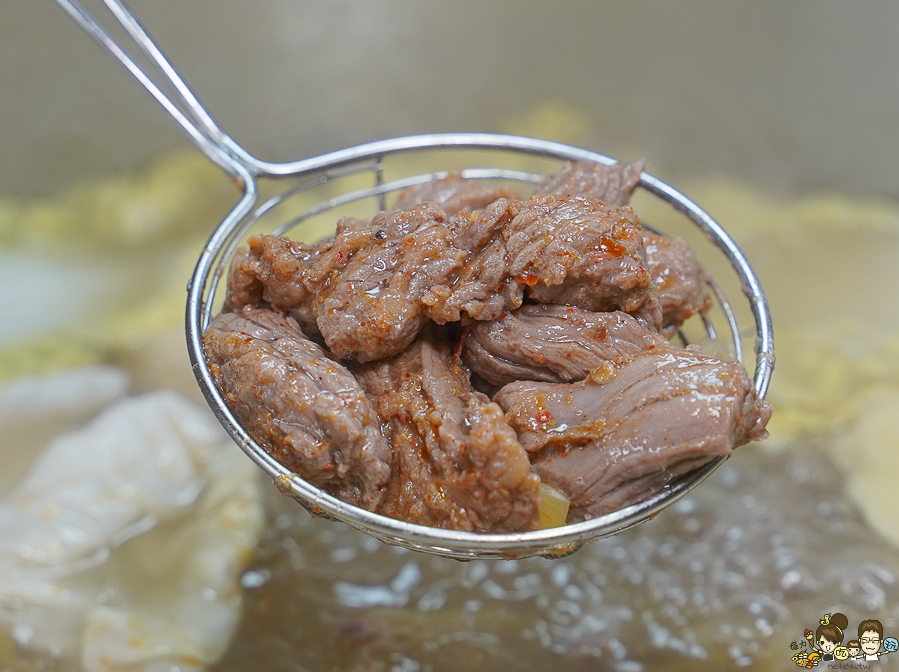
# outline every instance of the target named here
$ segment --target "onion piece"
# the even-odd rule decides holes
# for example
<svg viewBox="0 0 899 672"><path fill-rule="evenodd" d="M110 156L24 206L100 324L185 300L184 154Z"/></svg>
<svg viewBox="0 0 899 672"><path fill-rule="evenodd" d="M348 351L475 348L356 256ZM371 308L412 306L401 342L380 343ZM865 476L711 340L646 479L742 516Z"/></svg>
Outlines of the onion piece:
<svg viewBox="0 0 899 672"><path fill-rule="evenodd" d="M570 499L561 491L545 483L541 483L539 489L539 503L538 507L539 519L541 529L546 529L565 525L570 503Z"/></svg>

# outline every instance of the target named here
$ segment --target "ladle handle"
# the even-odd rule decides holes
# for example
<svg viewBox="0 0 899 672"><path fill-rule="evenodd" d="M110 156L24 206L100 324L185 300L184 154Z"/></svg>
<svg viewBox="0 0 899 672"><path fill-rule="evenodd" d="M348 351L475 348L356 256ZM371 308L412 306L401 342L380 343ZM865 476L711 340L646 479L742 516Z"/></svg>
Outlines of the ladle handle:
<svg viewBox="0 0 899 672"><path fill-rule="evenodd" d="M169 94L128 54L104 26L77 0L55 0L82 27L89 36L124 66L135 79L152 95L184 130L192 142L212 161L236 179L243 181L266 171L260 168L263 163L248 153L221 130L127 6L120 0L102 0L134 42L136 46L154 68L156 79L169 89Z"/></svg>

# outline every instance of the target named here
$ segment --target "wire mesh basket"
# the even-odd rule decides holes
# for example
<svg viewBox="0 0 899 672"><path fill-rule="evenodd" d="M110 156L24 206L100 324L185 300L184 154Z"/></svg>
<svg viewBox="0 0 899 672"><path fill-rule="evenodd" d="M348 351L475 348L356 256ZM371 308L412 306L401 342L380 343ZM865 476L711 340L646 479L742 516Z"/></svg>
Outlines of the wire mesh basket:
<svg viewBox="0 0 899 672"><path fill-rule="evenodd" d="M340 216L369 217L389 207L396 191L458 171L462 178L497 181L526 192L567 160L613 164L612 158L583 149L537 139L490 134L441 134L401 138L373 143L319 158L316 165L291 173L292 184L266 199L259 196L255 189L245 189L244 197L207 243L191 281L187 311L188 340L194 370L208 403L234 440L272 478L281 491L292 496L313 514L345 522L386 542L461 559L482 558L516 558L536 555L555 557L569 554L591 539L613 534L652 517L701 482L726 458L719 457L639 503L616 512L565 527L523 533L503 534L464 533L415 525L359 509L317 489L273 459L234 418L212 380L200 340L204 330L221 305L231 257L250 234L272 233L310 242L330 233ZM773 340L767 305L755 274L733 241L709 215L673 188L644 172L637 188L671 206L707 237L727 260L733 276L730 283L744 289L739 306L728 297L718 281L711 284L716 306L695 325L684 325L677 336L683 345L701 338L712 340L753 371L756 391L764 397L773 366ZM747 335L755 342L752 355L743 348Z"/></svg>

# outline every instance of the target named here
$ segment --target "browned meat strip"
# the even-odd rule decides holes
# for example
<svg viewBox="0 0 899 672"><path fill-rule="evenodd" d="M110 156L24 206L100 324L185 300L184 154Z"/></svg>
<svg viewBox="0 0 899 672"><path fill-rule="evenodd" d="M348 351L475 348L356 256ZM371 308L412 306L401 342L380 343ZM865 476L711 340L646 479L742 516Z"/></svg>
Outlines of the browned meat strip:
<svg viewBox="0 0 899 672"><path fill-rule="evenodd" d="M617 208L588 197L559 198L537 195L524 204L500 198L482 213L461 213L453 219L454 225L464 232L467 227L483 235L480 249L470 256L454 286L434 286L424 297L428 316L441 323L458 320L463 311L476 320L492 320L520 306L525 295L535 302L577 306L591 311L622 310L638 316L654 329L662 319L656 291L647 268L639 220L630 208Z"/></svg>
<svg viewBox="0 0 899 672"><path fill-rule="evenodd" d="M230 270L226 310L236 310L248 305L259 307L272 306L293 316L309 334L318 332L311 303L312 299L327 287L333 276L343 268L354 254L369 242L375 232L365 227L357 220L342 219L338 224L338 233L313 246L304 245L284 237L261 235L250 238L248 250L242 249L236 253Z"/></svg>
<svg viewBox="0 0 899 672"><path fill-rule="evenodd" d="M371 403L351 373L326 355L320 347L307 339L294 320L273 311L246 306L240 313L222 313L213 320L202 338L211 373L235 417L258 443L283 465L314 485L349 503L375 511L384 498L390 474L390 447L381 432L379 419Z"/></svg>
<svg viewBox="0 0 899 672"><path fill-rule="evenodd" d="M555 174L547 178L537 186L534 193L559 197L570 196L591 196L611 205L627 205L645 166L645 161L641 160L631 163L616 163L610 166L591 162L568 162Z"/></svg>
<svg viewBox="0 0 899 672"><path fill-rule="evenodd" d="M457 276L468 253L456 245L455 234L440 207L428 202L411 208L377 215L369 228L375 230L366 246L360 249L311 302L319 330L328 346L338 356L364 362L395 355L411 343L427 319L421 298L433 285L444 283Z"/></svg>
<svg viewBox="0 0 899 672"><path fill-rule="evenodd" d="M528 286L527 295L535 302L575 306L592 311L620 310L642 318L651 328L657 328L662 317L656 289L647 268L640 221L631 208L611 206L590 197L569 197L535 196L530 199L503 233L509 258L508 275Z"/></svg>
<svg viewBox="0 0 899 672"><path fill-rule="evenodd" d="M503 385L518 380L557 382L572 382L584 379L590 372L604 362L652 348L668 346L668 342L657 333L649 330L635 318L623 312L591 312L572 307L528 304L493 321L472 323L462 356L467 365L482 378L495 385Z"/></svg>
<svg viewBox="0 0 899 672"><path fill-rule="evenodd" d="M569 522L584 520L616 510L646 498L686 472L751 440L762 440L771 411L769 404L759 400L741 363L718 361L692 346L686 349L656 348L622 360L601 365L583 381L576 383L515 382L503 387L495 397L526 450L532 451L535 469L544 481L564 492L572 499Z"/></svg>
<svg viewBox="0 0 899 672"><path fill-rule="evenodd" d="M496 319L505 312L521 305L525 288L507 273L508 257L503 232L518 214L522 206L521 202L507 199L499 199L483 210L471 213L463 210L453 218L452 223L457 239L457 245L471 252L457 277L448 283L435 283L422 297L428 317L439 323L459 321L463 312L476 320L489 320Z"/></svg>
<svg viewBox="0 0 899 672"><path fill-rule="evenodd" d="M425 321L421 296L429 287L457 276L467 253L454 245L455 236L441 207L427 203L405 210L379 214L367 225L357 220L341 220L336 235L315 246L307 246L274 236L258 236L251 239L249 252L239 256L233 266L229 282L229 307L238 308L244 305L268 305L294 316L307 331L319 333L335 356L366 361L394 355L410 344Z"/></svg>
<svg viewBox="0 0 899 672"><path fill-rule="evenodd" d="M430 201L440 205L450 217L463 209L471 211L483 209L500 198L518 198L517 194L509 190L478 179L466 179L457 173L451 173L445 178L431 181L418 185L408 187L401 192L395 205L394 209L406 209L417 204Z"/></svg>
<svg viewBox="0 0 899 672"><path fill-rule="evenodd" d="M674 330L695 314L705 314L712 306L712 293L710 287L711 275L699 263L695 253L682 238L662 236L643 230L643 238L646 250L648 269L658 289L659 297L663 313L662 324L666 332Z"/></svg>
<svg viewBox="0 0 899 672"><path fill-rule="evenodd" d="M467 377L461 368L452 364L448 349L422 337L398 357L358 367L357 376L376 403L393 448L393 476L380 512L391 517L422 525L467 531L505 532L537 529L539 478L532 472L527 456L498 406L472 389Z"/></svg>
<svg viewBox="0 0 899 672"><path fill-rule="evenodd" d="M708 283L711 277L699 263L693 251L682 238L669 238L643 230L647 267L657 287L663 314L662 325L669 332L678 327L694 314L703 314L711 308L712 298ZM591 196L607 203L618 205L627 204L645 166L644 160L633 163L606 165L596 163L568 162L559 172L547 179L536 188L535 193L557 196Z"/></svg>

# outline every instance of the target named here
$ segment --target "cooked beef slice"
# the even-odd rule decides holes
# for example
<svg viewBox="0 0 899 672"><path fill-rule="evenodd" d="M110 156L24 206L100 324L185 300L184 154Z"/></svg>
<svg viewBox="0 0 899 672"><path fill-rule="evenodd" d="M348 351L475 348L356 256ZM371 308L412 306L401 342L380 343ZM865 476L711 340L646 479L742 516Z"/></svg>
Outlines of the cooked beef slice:
<svg viewBox="0 0 899 672"><path fill-rule="evenodd" d="M264 304L265 284L254 270L258 264L258 258L265 254L261 248L263 238L270 238L275 241L282 241L285 245L289 244L288 239L269 236L254 236L248 242L249 248L239 248L234 255L229 269L226 302L223 310L228 312L240 309L248 305L257 307Z"/></svg>
<svg viewBox="0 0 899 672"><path fill-rule="evenodd" d="M658 327L661 317L656 290L647 269L640 222L631 209L610 206L590 197L569 197L536 196L523 203L501 198L481 212L461 212L451 220L460 244L471 252L454 284L435 284L422 297L428 316L440 323L459 320L463 312L477 320L493 320L520 306L526 296L535 302L577 306L591 311L622 310L637 315L653 328Z"/></svg>
<svg viewBox="0 0 899 672"><path fill-rule="evenodd" d="M589 162L568 162L555 174L548 177L535 188L534 193L559 197L572 196L591 196L611 205L628 205L631 194L638 183L646 162L641 160L631 163L616 163L611 165Z"/></svg>
<svg viewBox="0 0 899 672"><path fill-rule="evenodd" d="M657 291L648 271L640 221L630 207L611 206L591 197L573 197L533 196L503 232L508 259L508 276L527 286L526 296L539 303L570 305L593 311L621 310L639 317L654 329L660 325L661 313Z"/></svg>
<svg viewBox="0 0 899 672"><path fill-rule="evenodd" d="M448 347L422 337L396 358L356 366L357 377L375 403L393 448L392 477L379 512L391 517L422 525L466 531L489 532L525 531L537 528L539 479L532 471L527 456L498 406L472 388L464 371L452 363Z"/></svg>
<svg viewBox="0 0 899 672"><path fill-rule="evenodd" d="M434 285L444 283L458 276L468 252L455 244L455 234L441 208L433 203L424 203L411 208L377 215L372 221L370 229L376 229L368 244L359 250L311 302L319 330L331 351L339 357L365 362L395 355L410 344L426 321L422 295Z"/></svg>
<svg viewBox="0 0 899 672"><path fill-rule="evenodd" d="M676 237L670 238L643 230L647 267L657 287L663 314L662 325L669 332L678 327L694 314L703 314L711 308L712 296L709 287L710 275L699 263L694 252L683 239ZM614 205L627 204L645 166L644 160L633 163L607 165L585 162L569 162L555 175L549 177L535 189L535 193L557 196L590 196Z"/></svg>
<svg viewBox="0 0 899 672"><path fill-rule="evenodd" d="M315 486L351 504L375 511L383 500L390 477L390 446L381 431L378 415L359 384L348 370L328 357L320 347L307 339L295 321L274 311L248 306L238 313L222 313L215 318L204 333L203 342L212 376L235 417L256 441L279 462Z"/></svg>
<svg viewBox="0 0 899 672"><path fill-rule="evenodd" d="M517 194L509 190L478 179L467 179L456 173L450 173L447 177L408 187L401 191L394 209L406 209L417 204L430 201L440 205L450 217L463 209L471 211L483 209L500 198L518 198Z"/></svg>
<svg viewBox="0 0 899 672"><path fill-rule="evenodd" d="M496 201L483 210L473 212L463 211L452 217L452 225L456 235L457 245L470 253L458 275L451 282L434 283L422 297L427 316L441 324L460 320L463 313L476 320L490 320L498 318L505 312L521 305L524 294L524 287L507 273L508 258L503 231L517 216L522 206L522 202L503 198Z"/></svg>
<svg viewBox="0 0 899 672"><path fill-rule="evenodd" d="M705 268L700 265L695 253L682 238L657 235L644 229L643 233L648 269L658 290L659 298L663 313L662 324L666 331L672 331L681 325L694 314L704 314L712 307L711 276Z"/></svg>
<svg viewBox="0 0 899 672"><path fill-rule="evenodd" d="M410 344L426 319L420 297L429 286L456 277L467 253L454 245L454 234L442 209L429 202L409 209L378 214L370 223L344 219L338 225L338 233L315 246L307 246L270 235L250 238L249 251L237 258L230 275L228 307L236 308L246 305L268 305L294 316L307 330L320 333L330 350L338 357L367 361L394 355Z"/></svg>
<svg viewBox="0 0 899 672"><path fill-rule="evenodd" d="M462 355L464 362L476 373L493 385L503 385L518 380L554 382L572 382L582 380L593 370L605 362L653 348L668 346L668 342L658 333L649 330L635 318L623 312L591 312L568 306L528 304L493 321L473 323L469 328Z"/></svg>
<svg viewBox="0 0 899 672"><path fill-rule="evenodd" d="M493 399L506 411L506 419L516 432L523 447L531 453L535 470L545 482L561 490L572 499L568 522L576 522L608 513L645 499L681 475L746 442L766 438L765 426L771 414L770 405L758 399L751 381L740 363L718 361L693 347L683 348L657 348L601 365L584 380L577 383L514 382L501 389Z"/></svg>
<svg viewBox="0 0 899 672"><path fill-rule="evenodd" d="M238 310L247 305L259 307L271 306L294 317L307 333L318 331L311 302L328 285L332 278L360 248L367 244L376 232L364 227L359 221L343 218L338 223L338 233L312 246L293 241L287 238L270 235L256 235L248 240L248 249L238 249L231 266L228 282L228 293L225 310Z"/></svg>

